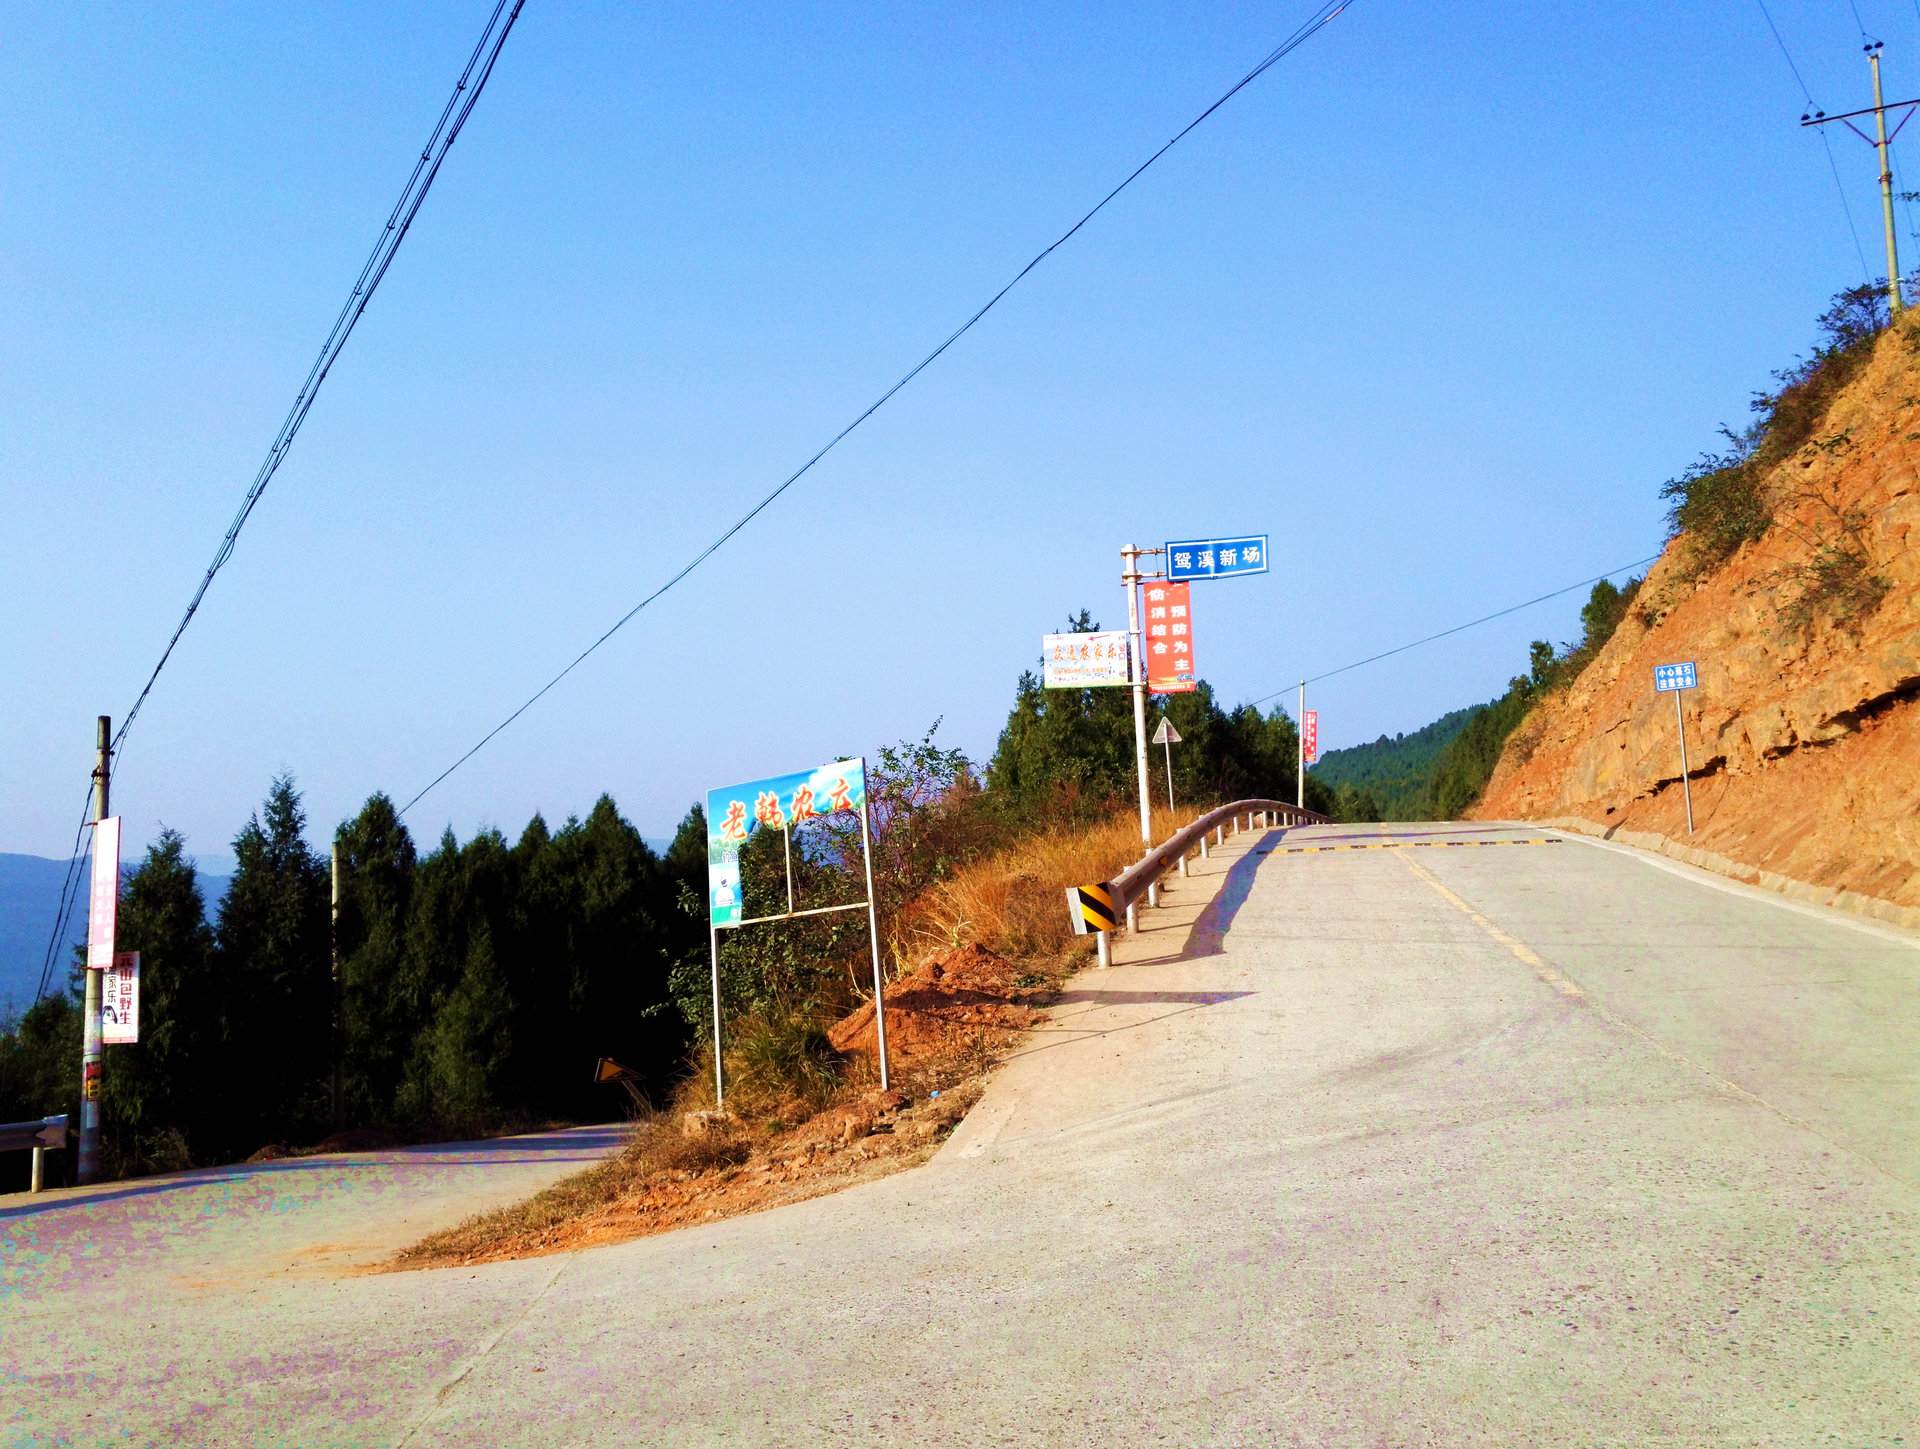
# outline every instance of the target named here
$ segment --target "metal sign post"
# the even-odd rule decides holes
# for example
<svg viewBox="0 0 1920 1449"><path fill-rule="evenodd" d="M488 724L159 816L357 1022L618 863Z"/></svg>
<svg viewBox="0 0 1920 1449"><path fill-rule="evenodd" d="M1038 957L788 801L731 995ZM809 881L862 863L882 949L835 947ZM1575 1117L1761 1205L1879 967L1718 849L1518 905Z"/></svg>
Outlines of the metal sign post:
<svg viewBox="0 0 1920 1449"><path fill-rule="evenodd" d="M1150 792L1145 715L1147 676L1137 584L1148 576L1139 571L1138 561L1141 556L1160 552L1129 545L1121 550L1123 565L1123 583L1127 597L1131 653L1130 668L1134 708L1136 757L1142 842L1150 848L1152 841Z"/></svg>
<svg viewBox="0 0 1920 1449"><path fill-rule="evenodd" d="M1694 661L1656 666L1656 692L1673 692L1675 698L1676 724L1682 770L1681 774L1688 832L1690 836L1694 833L1694 819L1691 807L1689 770L1686 753L1681 695L1685 690L1697 688L1697 673Z"/></svg>
<svg viewBox="0 0 1920 1449"><path fill-rule="evenodd" d="M868 913L881 1090L890 1089L884 1017L883 970L877 926L877 900L873 887L865 757L710 791L707 800L710 941L712 980L716 1107L724 1107L724 1084L719 932L755 924L862 909ZM791 827L842 811L859 812L867 899L854 904L796 909L791 868ZM757 829L781 829L787 873L787 911L755 918L744 918L744 893L740 862L741 850Z"/></svg>
<svg viewBox="0 0 1920 1449"><path fill-rule="evenodd" d="M1165 747L1169 806L1170 812L1175 810L1172 767L1171 762L1171 743L1180 742L1182 738L1169 719L1162 718L1152 737L1152 742L1161 744Z"/></svg>

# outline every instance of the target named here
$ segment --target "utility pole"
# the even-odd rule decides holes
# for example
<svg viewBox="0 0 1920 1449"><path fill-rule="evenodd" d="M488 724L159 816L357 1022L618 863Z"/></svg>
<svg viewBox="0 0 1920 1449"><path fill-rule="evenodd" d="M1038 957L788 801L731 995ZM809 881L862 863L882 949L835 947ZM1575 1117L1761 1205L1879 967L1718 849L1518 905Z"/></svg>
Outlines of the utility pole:
<svg viewBox="0 0 1920 1449"><path fill-rule="evenodd" d="M330 929L331 973L331 1037L332 1053L331 1098L333 1131L344 1131L343 1070L342 969L339 935L339 922L341 895L340 840L337 830L332 843L330 867L331 902Z"/></svg>
<svg viewBox="0 0 1920 1449"><path fill-rule="evenodd" d="M84 974L82 1089L76 1178L80 1185L96 1182L99 1172L99 1094L102 1065L101 1014L102 970L87 969ZM111 741L110 716L99 716L97 722L97 762L92 776L94 784L94 822L96 826L109 817ZM95 870L100 868L96 857Z"/></svg>
<svg viewBox="0 0 1920 1449"><path fill-rule="evenodd" d="M1879 155L1885 238L1887 255L1890 316L1898 317L1902 309L1892 189L1892 176L1882 88L1879 51L1884 43L1876 41L1866 48L1872 70L1877 134L1876 148Z"/></svg>
<svg viewBox="0 0 1920 1449"><path fill-rule="evenodd" d="M1305 755L1304 750L1305 728L1305 680L1299 682L1299 710L1296 722L1298 754L1297 763L1297 807L1304 810Z"/></svg>
<svg viewBox="0 0 1920 1449"><path fill-rule="evenodd" d="M1893 203L1890 145L1920 103L1919 99L1888 104L1884 102L1880 66L1883 42L1871 41L1864 45L1872 73L1874 103L1872 107L1832 116L1818 110L1801 117L1802 128L1839 122L1876 149L1878 155L1888 273L1887 284L1890 314L1896 318L1903 311ZM1875 117L1876 133L1870 137L1853 124L1853 118L1870 114ZM1904 109L1905 113L1889 134L1886 124L1886 111Z"/></svg>
<svg viewBox="0 0 1920 1449"><path fill-rule="evenodd" d="M1123 582L1127 596L1140 815L1142 841L1149 847L1153 844L1147 738L1145 721L1147 677L1137 585L1145 575L1138 570L1138 560L1143 554L1160 552L1129 545L1121 550L1123 565Z"/></svg>

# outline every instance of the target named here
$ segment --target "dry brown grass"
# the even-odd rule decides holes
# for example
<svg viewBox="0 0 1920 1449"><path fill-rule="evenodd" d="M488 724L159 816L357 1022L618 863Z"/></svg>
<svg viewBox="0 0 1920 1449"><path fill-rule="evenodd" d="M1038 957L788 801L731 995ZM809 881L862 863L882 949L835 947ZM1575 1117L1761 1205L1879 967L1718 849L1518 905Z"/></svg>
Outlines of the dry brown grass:
<svg viewBox="0 0 1920 1449"><path fill-rule="evenodd" d="M561 1181L523 1203L470 1219L404 1250L391 1266L410 1269L567 1251L796 1201L924 1161L977 1098L986 1072L1020 1037L1031 1009L1020 1005L1020 1022L955 1026L928 1054L896 1062L891 1093L881 1094L870 1055L855 1051L840 1061L836 1088L794 1071L791 1056L812 1050L817 1024L736 1022L726 1055L729 1119L720 1130L685 1135L684 1115L713 1107L711 1045L699 1052L667 1111L642 1118L622 1154ZM905 977L936 956L975 944L1007 960L1007 1001L1016 1006L1057 989L1091 939L1072 937L1063 893L1068 886L1107 880L1142 855L1137 815L1128 812L1094 825L1045 830L962 868L912 902L895 927L891 978ZM1193 821L1199 811L1160 812L1152 820L1156 840Z"/></svg>
<svg viewBox="0 0 1920 1449"><path fill-rule="evenodd" d="M1143 855L1137 815L1126 812L1089 827L1060 828L1035 834L1008 848L964 867L926 893L903 913L900 935L915 944L910 959L975 943L1016 961L1065 954L1074 943L1064 897L1065 888L1107 880ZM1198 817L1199 810L1159 811L1153 817L1154 838L1161 840Z"/></svg>

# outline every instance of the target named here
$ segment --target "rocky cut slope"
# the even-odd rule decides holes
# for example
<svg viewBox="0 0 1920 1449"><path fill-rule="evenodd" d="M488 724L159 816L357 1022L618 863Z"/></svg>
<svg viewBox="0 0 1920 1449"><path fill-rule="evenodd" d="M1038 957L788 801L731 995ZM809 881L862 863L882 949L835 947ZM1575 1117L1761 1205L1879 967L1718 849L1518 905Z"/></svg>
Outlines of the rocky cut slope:
<svg viewBox="0 0 1920 1449"><path fill-rule="evenodd" d="M1771 449L1764 441L1745 464L1726 458L1696 491L1702 499L1724 484L1740 495L1678 534L1650 572L1626 621L1570 687L1547 695L1515 731L1473 816L1547 821L1652 847L1749 881L1920 927L1920 318L1910 309L1896 325L1840 354L1844 381L1782 436L1780 404L1809 398L1776 398ZM1696 830L1687 834L1673 699L1653 689L1656 664L1696 660L1700 687L1681 696Z"/></svg>

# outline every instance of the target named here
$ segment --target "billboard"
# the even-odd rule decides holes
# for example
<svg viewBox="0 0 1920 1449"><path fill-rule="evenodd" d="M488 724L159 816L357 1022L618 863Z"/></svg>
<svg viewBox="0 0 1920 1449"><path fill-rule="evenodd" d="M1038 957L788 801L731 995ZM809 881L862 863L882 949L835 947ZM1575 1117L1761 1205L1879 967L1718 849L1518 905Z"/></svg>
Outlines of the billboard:
<svg viewBox="0 0 1920 1449"><path fill-rule="evenodd" d="M739 925L744 916L739 863L741 849L759 828L788 829L809 819L842 811L860 812L865 804L864 759L839 761L807 770L709 791L707 801L710 923L717 928Z"/></svg>
<svg viewBox="0 0 1920 1449"><path fill-rule="evenodd" d="M1143 623L1143 637L1148 667L1148 687L1151 692L1162 694L1194 691L1197 687L1192 647L1189 584L1150 582L1145 585L1145 617Z"/></svg>
<svg viewBox="0 0 1920 1449"><path fill-rule="evenodd" d="M1126 631L1105 631L1043 635L1044 688L1073 688L1126 685L1130 683Z"/></svg>

